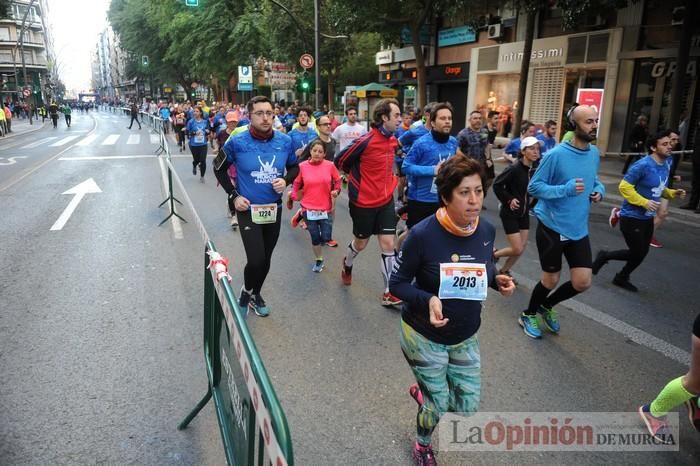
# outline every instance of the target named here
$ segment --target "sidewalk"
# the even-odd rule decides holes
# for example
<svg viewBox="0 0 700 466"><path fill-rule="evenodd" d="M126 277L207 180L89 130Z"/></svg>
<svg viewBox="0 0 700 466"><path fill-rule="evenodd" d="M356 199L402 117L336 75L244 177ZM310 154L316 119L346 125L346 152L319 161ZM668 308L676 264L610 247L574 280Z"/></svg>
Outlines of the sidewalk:
<svg viewBox="0 0 700 466"><path fill-rule="evenodd" d="M33 124L31 126L28 118L26 119L13 118L11 124L11 132L5 135L5 137L0 137L0 146L2 145L2 141L13 137L22 134L30 132L35 131L43 127L41 120L41 118L32 120ZM50 123L50 119L46 119L46 123Z"/></svg>

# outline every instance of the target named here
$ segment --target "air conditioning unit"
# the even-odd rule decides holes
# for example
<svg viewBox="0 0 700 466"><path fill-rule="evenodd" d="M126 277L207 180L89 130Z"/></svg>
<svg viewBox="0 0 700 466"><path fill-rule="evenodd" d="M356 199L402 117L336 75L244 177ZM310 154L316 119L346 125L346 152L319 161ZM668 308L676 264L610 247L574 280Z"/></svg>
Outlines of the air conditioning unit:
<svg viewBox="0 0 700 466"><path fill-rule="evenodd" d="M501 22L497 24L492 24L488 26L488 39L496 39L501 38L503 34L503 30Z"/></svg>

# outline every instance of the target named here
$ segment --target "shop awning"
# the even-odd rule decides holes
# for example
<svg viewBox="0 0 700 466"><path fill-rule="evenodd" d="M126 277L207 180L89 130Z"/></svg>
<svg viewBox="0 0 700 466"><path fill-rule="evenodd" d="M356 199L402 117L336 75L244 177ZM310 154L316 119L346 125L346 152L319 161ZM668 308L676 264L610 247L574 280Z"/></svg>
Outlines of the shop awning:
<svg viewBox="0 0 700 466"><path fill-rule="evenodd" d="M394 89L382 85L377 83L370 83L360 87L356 91L356 96L359 98L368 98L372 97L389 98L393 98L398 97L398 91Z"/></svg>

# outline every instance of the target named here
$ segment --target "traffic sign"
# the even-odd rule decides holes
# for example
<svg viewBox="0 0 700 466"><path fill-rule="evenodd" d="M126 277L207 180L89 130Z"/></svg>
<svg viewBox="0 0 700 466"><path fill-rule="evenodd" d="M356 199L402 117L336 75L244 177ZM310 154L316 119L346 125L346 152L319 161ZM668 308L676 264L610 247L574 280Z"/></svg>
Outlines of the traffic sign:
<svg viewBox="0 0 700 466"><path fill-rule="evenodd" d="M313 67L315 62L313 56L307 53L305 53L300 57L299 62L300 66L305 69L308 69Z"/></svg>
<svg viewBox="0 0 700 466"><path fill-rule="evenodd" d="M27 88L26 87L23 91L24 98L25 97L29 97L31 93L31 90Z"/></svg>

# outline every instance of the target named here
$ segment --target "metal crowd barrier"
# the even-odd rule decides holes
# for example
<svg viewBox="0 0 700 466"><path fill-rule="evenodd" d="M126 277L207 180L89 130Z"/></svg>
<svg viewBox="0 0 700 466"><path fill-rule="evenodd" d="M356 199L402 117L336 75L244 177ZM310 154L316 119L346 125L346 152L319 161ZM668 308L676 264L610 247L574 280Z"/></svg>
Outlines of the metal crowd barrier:
<svg viewBox="0 0 700 466"><path fill-rule="evenodd" d="M647 154L646 152L642 153L638 152L605 152L603 156L618 156L622 158L625 158L629 156L646 156ZM672 151L672 154L681 154L681 161L684 161L685 155L692 154L694 150L683 150L679 151Z"/></svg>
<svg viewBox="0 0 700 466"><path fill-rule="evenodd" d="M205 244L204 255L204 325L203 340L205 363L208 381L206 394L179 425L178 430L184 430L207 403L213 398L227 463L231 465L258 465L293 466L293 447L286 417L245 320L245 310L240 309L228 272L228 260L218 253L194 207L172 163L169 147L160 118L152 117L150 122L159 133L165 162L168 167L168 198L161 205L169 201L171 211L166 220L174 215L181 218L175 211L173 192L173 179L177 184Z"/></svg>

